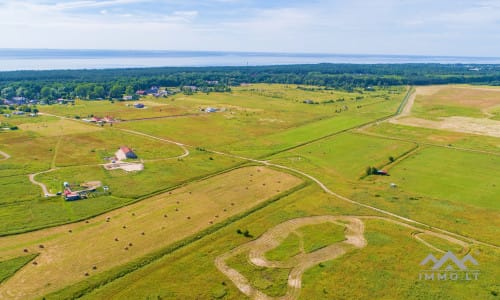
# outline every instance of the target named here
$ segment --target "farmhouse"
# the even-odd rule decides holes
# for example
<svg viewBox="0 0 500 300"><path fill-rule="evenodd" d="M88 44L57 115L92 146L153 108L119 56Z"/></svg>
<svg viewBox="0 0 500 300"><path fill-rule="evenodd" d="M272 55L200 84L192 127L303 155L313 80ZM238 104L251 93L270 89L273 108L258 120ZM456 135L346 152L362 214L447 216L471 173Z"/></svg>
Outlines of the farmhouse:
<svg viewBox="0 0 500 300"><path fill-rule="evenodd" d="M389 175L387 171L385 170L378 170L374 173L377 175L382 175L387 176Z"/></svg>
<svg viewBox="0 0 500 300"><path fill-rule="evenodd" d="M123 146L119 148L119 149L115 154L118 160L133 159L137 159L138 157L129 147Z"/></svg>
<svg viewBox="0 0 500 300"><path fill-rule="evenodd" d="M64 193L64 197L66 201L69 201L80 200L81 198L80 194L75 192L71 192L69 189L66 189Z"/></svg>

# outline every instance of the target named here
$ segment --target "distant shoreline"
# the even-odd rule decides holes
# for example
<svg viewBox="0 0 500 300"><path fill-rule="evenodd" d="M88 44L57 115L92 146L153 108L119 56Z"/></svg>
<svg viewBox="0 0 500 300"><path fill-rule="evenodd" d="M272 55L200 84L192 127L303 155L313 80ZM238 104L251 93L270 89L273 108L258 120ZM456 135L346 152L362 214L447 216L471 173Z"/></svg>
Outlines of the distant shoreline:
<svg viewBox="0 0 500 300"><path fill-rule="evenodd" d="M207 51L167 51L125 50L88 50L36 49L0 49L0 71L33 70L60 70L139 68L162 67L206 67L229 66L259 66L305 64L332 63L367 64L393 64L416 63L463 64L500 64L500 57L478 57L444 56L400 55L341 54L301 53L253 52Z"/></svg>

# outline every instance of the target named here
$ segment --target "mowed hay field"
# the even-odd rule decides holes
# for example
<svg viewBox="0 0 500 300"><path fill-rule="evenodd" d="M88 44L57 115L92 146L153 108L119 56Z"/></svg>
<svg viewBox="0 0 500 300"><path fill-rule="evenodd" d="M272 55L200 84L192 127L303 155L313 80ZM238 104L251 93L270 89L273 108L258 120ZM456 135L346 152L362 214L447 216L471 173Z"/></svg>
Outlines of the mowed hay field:
<svg viewBox="0 0 500 300"><path fill-rule="evenodd" d="M398 299L430 299L440 297L444 299L463 298L488 299L497 290L499 251L487 247L475 247L472 254L480 262L481 276L479 282L441 282L419 281L419 272L424 269L419 264L430 252L439 258L443 254L433 250L412 237L414 230L382 220L361 218L365 226L364 236L368 243L366 247L349 252L334 260L323 262L307 270L303 276L299 299L373 299L375 294L377 298ZM270 229L286 221L307 216L335 215L372 216L378 213L329 196L314 185L310 185L229 226L186 247L164 257L139 270L120 278L85 295L82 299L177 299L181 298L208 299L242 299L246 298L227 277L215 267L215 258L257 238ZM238 257L230 262L237 271L248 275L249 283L270 295L282 296L286 290L288 270L257 267L246 260ZM271 252L280 261L300 252L300 243L297 238L297 242L285 240L277 249L282 253ZM320 226L299 232L312 241L323 234L325 229ZM456 249L457 246L441 239L428 239L431 244L444 249ZM49 299L72 296L69 289L52 295ZM236 232L248 230L254 238L247 238ZM462 257L465 253L458 251L457 256ZM333 243L340 234L328 242Z"/></svg>
<svg viewBox="0 0 500 300"><path fill-rule="evenodd" d="M150 97L145 101L141 101L146 107L139 109L132 106L140 101L119 101L112 102L108 101L96 101L76 100L75 105L66 104L62 105L59 104L47 106L41 106L40 111L44 113L53 114L70 118L79 117L83 119L92 116L101 117L111 117L116 119L125 120L158 117L164 117L188 114L197 112L196 107L188 106L170 105L170 101L163 98L157 99Z"/></svg>
<svg viewBox="0 0 500 300"><path fill-rule="evenodd" d="M260 84L245 88L235 88L232 93L219 93L187 95L177 95L172 98L173 102L180 105L189 104L200 108L215 107L224 110L219 112L179 118L125 122L120 123L114 126L135 130L197 146L215 149L253 157L261 157L313 139L321 137L392 114L399 104L406 90L401 88L391 90L363 91L348 93L317 88L305 91L293 85L288 86ZM305 100L313 100L318 104L304 104Z"/></svg>
<svg viewBox="0 0 500 300"><path fill-rule="evenodd" d="M498 229L500 225L500 210L498 198L500 194L498 179L500 175L500 156L480 153L474 153L437 147L428 147L418 151L411 156L394 165L389 171L391 176L371 176L358 185L357 189L351 192L351 198L422 222L494 244L498 244ZM390 183L395 183L397 188L390 187Z"/></svg>
<svg viewBox="0 0 500 300"><path fill-rule="evenodd" d="M16 195L23 200L15 205L0 204L2 216L15 216L1 224L5 228L29 229L24 226L56 225L107 212L91 220L0 238L0 262L13 262L12 269L18 268L28 254L41 253L37 258L0 286L0 295L23 298L42 297L49 299L241 299L245 297L231 279L218 269L217 258L257 240L281 224L310 217L333 216L361 221L360 229L367 244L345 231L341 220L334 227L323 224L302 227L262 256L284 262L293 256L325 251L332 244L354 241L360 245L339 257L309 266L302 275L302 284L292 281L295 288L292 298L307 299L423 299L444 298L493 299L499 294L498 283L500 257L498 235L500 208L498 204L499 138L387 122L386 118L393 116L408 89L402 87L348 92L308 86L258 84L234 88L231 93L177 95L164 99L146 99L151 107L171 106L196 113L180 117L149 120L132 120L105 126L97 131L52 136L46 133L22 130L0 134L0 149L13 156L0 162L0 173L9 178L9 188L18 187L32 170L57 169L35 176L53 192L59 191L63 181L80 182L99 180L110 187L111 195L70 203L58 198L25 199L19 187ZM461 260L468 252L479 262L480 280L467 282L433 282L419 280L419 272L428 268L418 265L430 252L438 258L451 249ZM449 117L482 118L494 121L495 108L470 112L473 93L455 93L466 86L430 87L424 96L439 95L437 103L425 99L429 113L427 122ZM269 268L252 264L248 249L227 261L231 268L245 275L250 285L269 295L280 297L289 291L288 277L293 268ZM133 148L144 161L145 168L142 172L106 171L98 164L121 141ZM40 161L24 172L21 164L30 165L30 158L16 154L24 139L42 151L34 156ZM332 191L359 203L342 200L324 190L313 180L303 180L293 175L312 176ZM96 102L80 108L82 114L91 114L97 107L123 104ZM391 176L366 175L367 166L387 170ZM275 169L259 166L241 167L245 162L260 163L250 158L258 158ZM144 136L140 133L188 144L183 147ZM222 109L215 113L199 112L207 106ZM446 239L432 234L428 230L436 232L449 231ZM489 103L496 100L483 95L478 98ZM42 275L48 278L26 285ZM453 90L442 95L438 91L449 88ZM198 181L203 176L218 174L222 174ZM99 128L79 122L82 127ZM446 107L441 112L432 105ZM452 102L460 94L459 104ZM453 233L461 235L453 242ZM416 97L415 108L422 98ZM304 99L318 104L305 104ZM409 226L395 220L414 224Z"/></svg>
<svg viewBox="0 0 500 300"><path fill-rule="evenodd" d="M498 113L500 112L500 88L488 88L464 86L431 86L429 87L417 87L414 104L412 108L411 116L395 119L390 122L394 123L419 127L442 129L443 130L476 134L491 136L496 137L500 137L500 122Z"/></svg>
<svg viewBox="0 0 500 300"><path fill-rule="evenodd" d="M43 295L84 279L86 271L93 275L128 262L180 240L201 230L247 210L258 204L275 196L301 183L299 178L263 167L246 167L216 176L117 210L84 222L61 226L34 232L0 238L0 261L23 254L23 249L27 249L31 253L41 253L36 259L37 265L30 264L23 268L6 282L0 285L1 297L13 299L27 299ZM39 280L40 274L44 274L43 280Z"/></svg>

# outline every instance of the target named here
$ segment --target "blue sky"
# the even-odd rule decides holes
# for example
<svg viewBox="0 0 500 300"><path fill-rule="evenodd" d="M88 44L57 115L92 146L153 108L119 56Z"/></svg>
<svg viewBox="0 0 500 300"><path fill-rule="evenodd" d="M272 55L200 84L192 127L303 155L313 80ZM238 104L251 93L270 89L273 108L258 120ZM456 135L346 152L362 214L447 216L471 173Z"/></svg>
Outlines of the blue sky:
<svg viewBox="0 0 500 300"><path fill-rule="evenodd" d="M289 1L225 0L209 0L205 1L177 0L0 0L0 48L50 48L188 50L296 52L362 54L397 54L475 56L500 56L500 0L329 0Z"/></svg>

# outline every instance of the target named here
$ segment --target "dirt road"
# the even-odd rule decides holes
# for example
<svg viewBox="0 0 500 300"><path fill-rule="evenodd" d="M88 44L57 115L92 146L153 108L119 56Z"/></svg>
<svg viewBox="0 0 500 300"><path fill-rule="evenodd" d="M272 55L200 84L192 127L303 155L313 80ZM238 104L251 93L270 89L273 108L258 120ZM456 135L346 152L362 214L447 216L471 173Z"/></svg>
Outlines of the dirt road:
<svg viewBox="0 0 500 300"><path fill-rule="evenodd" d="M321 216L306 217L288 220L268 230L257 239L242 245L216 258L215 263L216 267L230 279L242 293L253 299L295 299L299 297L302 284L302 274L308 269L322 262L338 258L352 250L364 248L367 244L364 234L364 224L363 219L375 219L393 223L414 230L413 238L434 250L445 252L420 238L418 234L425 234L440 238L468 249L469 244L449 236L427 230L423 230L399 221L382 217L372 216L341 216L325 215ZM289 234L306 225L322 224L329 222L345 227L345 241L335 243L310 253L302 252L283 261L271 261L266 258L265 254L277 247L287 238ZM287 285L287 291L284 296L274 298L267 295L252 285L247 278L227 264L227 260L237 255L246 253L249 262L258 267L291 269L288 276Z"/></svg>

